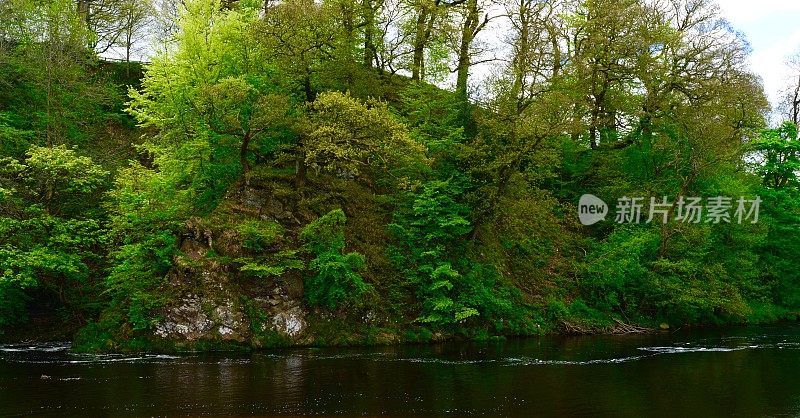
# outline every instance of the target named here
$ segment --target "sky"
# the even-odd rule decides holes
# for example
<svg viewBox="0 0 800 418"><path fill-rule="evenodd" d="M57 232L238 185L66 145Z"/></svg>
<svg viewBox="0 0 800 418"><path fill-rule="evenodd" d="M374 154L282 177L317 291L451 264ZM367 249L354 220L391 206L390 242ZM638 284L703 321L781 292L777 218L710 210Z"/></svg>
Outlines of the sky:
<svg viewBox="0 0 800 418"><path fill-rule="evenodd" d="M722 15L729 20L733 27L744 34L752 47L752 53L750 59L750 65L753 71L762 77L765 89L774 107L779 102L780 92L789 81L789 69L785 62L790 56L800 53L800 0L718 0Z"/></svg>

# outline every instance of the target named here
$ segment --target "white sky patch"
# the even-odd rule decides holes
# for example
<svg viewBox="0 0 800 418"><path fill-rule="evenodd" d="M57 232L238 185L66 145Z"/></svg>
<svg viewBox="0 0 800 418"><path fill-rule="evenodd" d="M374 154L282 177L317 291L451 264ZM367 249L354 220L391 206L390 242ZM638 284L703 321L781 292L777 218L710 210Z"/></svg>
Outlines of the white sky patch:
<svg viewBox="0 0 800 418"><path fill-rule="evenodd" d="M724 14L728 19L735 23L743 24L762 20L772 14L779 13L779 14L786 13L800 14L800 3L796 0L718 0L718 3Z"/></svg>
<svg viewBox="0 0 800 418"><path fill-rule="evenodd" d="M790 70L786 64L787 58L800 52L800 0L718 0L723 16L729 20L735 29L742 32L750 43L752 48L752 54L749 61L753 71L762 77L765 90L774 108L780 103L781 92L790 82Z"/></svg>
<svg viewBox="0 0 800 418"><path fill-rule="evenodd" d="M796 54L800 45L800 26L790 34L779 42L764 48L754 49L749 61L751 67L754 72L762 77L764 84L764 88L774 107L780 101L781 91L792 81L789 66L785 63L791 55Z"/></svg>

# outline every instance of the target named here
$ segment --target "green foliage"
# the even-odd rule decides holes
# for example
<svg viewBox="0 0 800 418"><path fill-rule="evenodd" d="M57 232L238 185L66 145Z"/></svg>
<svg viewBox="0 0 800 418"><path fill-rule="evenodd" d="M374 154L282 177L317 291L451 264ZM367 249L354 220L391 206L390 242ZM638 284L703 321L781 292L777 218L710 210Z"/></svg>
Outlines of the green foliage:
<svg viewBox="0 0 800 418"><path fill-rule="evenodd" d="M143 144L143 148L154 156L154 163L169 182L190 194L186 202L199 212L206 214L213 210L230 187L249 166L251 148L265 148L274 152L280 139L276 139L274 130L291 123L285 120L291 101L281 93L274 80L279 79L246 29L258 19L258 10L254 5L242 3L237 9L223 9L218 1L190 1L179 17L176 48L160 50L145 73L141 90L131 89L128 110L142 127L155 128L157 137Z"/></svg>
<svg viewBox="0 0 800 418"><path fill-rule="evenodd" d="M472 230L467 218L468 208L454 199L460 194L459 188L449 182L439 181L431 181L423 185L417 194L409 196L410 207L405 211L397 213L395 222L389 226L395 235L400 247L394 250L393 256L416 291L417 298L423 306L418 320L439 325L456 323L480 313L475 306L466 305L459 298L460 289L453 289L463 281L461 273L454 268L451 260L454 242Z"/></svg>
<svg viewBox="0 0 800 418"><path fill-rule="evenodd" d="M162 304L166 295L158 290L167 272L172 267L178 248L176 233L182 225L180 221L185 215L185 205L186 193L175 188L164 174L134 166L123 170L118 174L115 187L109 194L110 231L109 236L114 245L114 250L111 254L112 266L106 280L106 292L111 295L113 304L126 308L129 320L137 329L147 328L152 320L151 311Z"/></svg>
<svg viewBox="0 0 800 418"><path fill-rule="evenodd" d="M428 85L418 84L413 84L400 91L401 101L397 109L403 114L407 125L411 127L411 135L420 143L425 145L428 155L438 165L433 167L445 176L455 169L454 158L465 139L463 122L460 113L464 101L455 94Z"/></svg>
<svg viewBox="0 0 800 418"><path fill-rule="evenodd" d="M652 303L658 313L657 318L676 323L721 323L731 320L743 320L750 311L737 288L728 282L727 272L721 264L700 265L686 261L674 262L661 259L653 264L653 269L642 303Z"/></svg>
<svg viewBox="0 0 800 418"><path fill-rule="evenodd" d="M409 207L401 208L395 215L395 222L389 225L397 241L397 245L390 249L393 258L414 290L421 307L417 321L440 327L466 323L468 319L481 316L484 321L493 321L498 331L503 330L509 321L519 321L520 310L515 303L520 293L499 283L497 273L489 266L481 266L461 257L464 251L463 240L472 229L468 217L468 206L456 201L462 190L455 182L433 180L425 183L417 193L408 195Z"/></svg>
<svg viewBox="0 0 800 418"><path fill-rule="evenodd" d="M120 336L124 328L124 324L117 312L105 312L97 321L89 323L84 327L75 335L73 343L73 349L77 352L105 352L119 348Z"/></svg>
<svg viewBox="0 0 800 418"><path fill-rule="evenodd" d="M642 296L641 292L645 286L649 271L648 263L655 259L659 243L659 237L651 230L646 229L636 230L629 230L617 229L604 242L595 249L596 253L587 257L589 261L587 266L586 277L581 283L585 299L600 309L608 311L616 310L622 313L636 312Z"/></svg>
<svg viewBox="0 0 800 418"><path fill-rule="evenodd" d="M560 331L573 332L591 332L604 331L610 329L611 323L611 319L606 312L590 307L581 299L576 299L568 303L558 299L550 299L545 307L546 317L549 322L558 326Z"/></svg>
<svg viewBox="0 0 800 418"><path fill-rule="evenodd" d="M73 150L67 149L64 145L50 148L33 146L29 149L25 163L26 168L24 174L26 186L25 190L35 193L30 199L39 202L51 213L85 217L91 214L82 211L89 209L87 199L98 200L94 192L105 188L109 173L101 167L95 164L91 158L79 155Z"/></svg>
<svg viewBox="0 0 800 418"><path fill-rule="evenodd" d="M800 232L800 191L796 186L777 189L764 188L758 193L763 200L762 206L761 222L768 226L768 233L766 238L755 250L759 257L758 267L764 288L764 292L759 295L762 303L770 301L794 311L800 310L800 275L795 258L800 250L800 244L796 238Z"/></svg>
<svg viewBox="0 0 800 418"><path fill-rule="evenodd" d="M365 104L360 103L348 95L333 92L321 94L309 107L309 131L302 145L306 165L318 172L326 172L343 177L358 178L366 175L384 182L402 183L404 178L413 172L415 166L422 158L423 148L411 139L403 125L390 113L384 103L370 101Z"/></svg>
<svg viewBox="0 0 800 418"><path fill-rule="evenodd" d="M290 270L300 270L305 268L305 263L299 259L299 250L289 249L270 254L259 259L249 258L240 258L236 260L242 264L239 270L246 276L254 276L259 278L280 277Z"/></svg>
<svg viewBox="0 0 800 418"><path fill-rule="evenodd" d="M372 288L366 283L358 272L364 270L366 261L363 255L354 252L345 254L344 226L346 219L344 212L340 209L336 209L316 220L303 228L300 237L305 243L305 249L315 256L309 264L309 268L314 272L314 276L306 278L305 285L305 293L309 304L335 308L344 304L352 305L358 304L360 296Z"/></svg>
<svg viewBox="0 0 800 418"><path fill-rule="evenodd" d="M187 277L199 268L213 269L225 291L241 292L244 301L288 284L297 295L302 271L307 305L369 313L373 319L362 328L343 316L317 325L322 343L385 342L385 322L399 320L408 341L429 341L443 332L487 340L495 334L529 334L552 330L573 332L610 331L620 322L685 324L766 321L795 317L800 308L800 277L796 267L800 229L800 144L792 122L765 130L766 99L756 78L745 70L746 45L725 27L706 28L716 13L705 1L686 9L677 23L668 2L545 2L538 7L508 8L510 48L475 103L465 82L476 57L474 38L483 27L479 2L405 4L397 21L385 2L278 2L191 0L178 7L174 37L157 49L138 80L139 66L103 63L92 49L102 36L69 1L10 0L0 11L0 332L19 326L42 293L58 299L61 315L88 326L75 338L88 350L150 347L146 336L162 312L189 286L210 285ZM622 196L762 197L760 222L753 224L661 223L578 225L574 205L585 192L610 202ZM291 342L263 328L267 314L246 302L257 346L280 346ZM451 62L457 62L457 92L424 83L425 79L443 83ZM119 84L130 85L125 105ZM396 74L409 69L412 80Z"/></svg>
<svg viewBox="0 0 800 418"><path fill-rule="evenodd" d="M15 114L11 112L6 112L0 111L0 155L7 156L22 156L29 147L33 136L33 131L21 129L16 127L22 124L20 118Z"/></svg>
<svg viewBox="0 0 800 418"><path fill-rule="evenodd" d="M90 159L62 146L52 148L32 146L23 161L5 158L0 176L8 192L0 204L0 287L5 306L0 323L9 324L25 318L25 290L38 288L60 295L64 304L72 311L89 308L97 297L98 267L103 266L103 253L105 226L100 219L92 218L96 214L97 194L106 184L107 173Z"/></svg>
<svg viewBox="0 0 800 418"><path fill-rule="evenodd" d="M100 134L111 113L108 108L119 96L119 90L105 79L105 74L99 70L95 55L85 49L89 34L73 2L64 0L41 2L15 0L7 3L3 13L0 34L3 39L15 41L0 60L2 79L0 83L0 112L6 111L17 116L6 119L16 131L10 134L13 141L2 145L13 153L4 155L21 157L13 152L24 150L23 141L39 145L78 145L88 149L93 137Z"/></svg>
<svg viewBox="0 0 800 418"><path fill-rule="evenodd" d="M800 169L800 140L798 140L798 127L790 122L785 122L777 128L763 130L757 139L749 143L747 148L751 152L750 157L758 162L754 165L755 170L763 179L764 185L773 188L782 188L788 186L797 187L798 183L797 173Z"/></svg>
<svg viewBox="0 0 800 418"><path fill-rule="evenodd" d="M28 285L27 283L14 283L4 277L0 279L0 335L4 334L5 330L17 325L25 322L28 318L27 308L26 303L30 300L24 292Z"/></svg>
<svg viewBox="0 0 800 418"><path fill-rule="evenodd" d="M270 221L248 220L237 225L237 232L242 236L242 247L248 250L259 252L265 250L277 242L278 238L286 233L284 229L279 223Z"/></svg>

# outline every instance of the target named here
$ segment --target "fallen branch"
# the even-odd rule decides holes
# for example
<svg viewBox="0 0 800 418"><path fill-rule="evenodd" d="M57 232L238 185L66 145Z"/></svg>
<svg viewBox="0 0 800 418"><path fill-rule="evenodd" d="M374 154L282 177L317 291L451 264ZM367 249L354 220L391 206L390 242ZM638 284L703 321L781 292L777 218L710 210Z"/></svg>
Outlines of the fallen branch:
<svg viewBox="0 0 800 418"><path fill-rule="evenodd" d="M652 332L654 329L626 323L616 318L614 318L615 325L612 332L614 334L626 334L645 333Z"/></svg>

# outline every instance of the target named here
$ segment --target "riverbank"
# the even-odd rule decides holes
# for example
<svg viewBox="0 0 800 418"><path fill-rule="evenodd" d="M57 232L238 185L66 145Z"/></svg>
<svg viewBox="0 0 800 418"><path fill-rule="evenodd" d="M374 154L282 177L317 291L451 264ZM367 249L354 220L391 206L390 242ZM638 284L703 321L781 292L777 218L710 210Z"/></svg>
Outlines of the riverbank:
<svg viewBox="0 0 800 418"><path fill-rule="evenodd" d="M328 316L311 316L298 337L273 332L263 332L245 341L225 340L221 339L175 340L166 339L153 334L129 332L127 339L119 339L121 334L110 332L103 334L96 333L96 326L80 327L75 326L69 327L54 320L41 317L33 319L34 327L16 330L0 337L0 344L35 344L53 341L71 341L71 350L77 353L162 353L166 354L208 352L256 352L275 349L340 347L370 347L424 344L438 344L448 342L497 342L531 337L624 336L669 334L679 332L746 328L750 326L792 326L798 324L794 316L755 324L744 322L724 324L698 324L673 326L663 323L656 325L651 321L648 326L630 324L617 320L609 320L609 327L590 329L582 328L579 333L574 325L554 324L536 327L537 332L528 334L490 334L484 330L472 330L464 328L457 332L436 331L422 326L388 327L346 321Z"/></svg>

